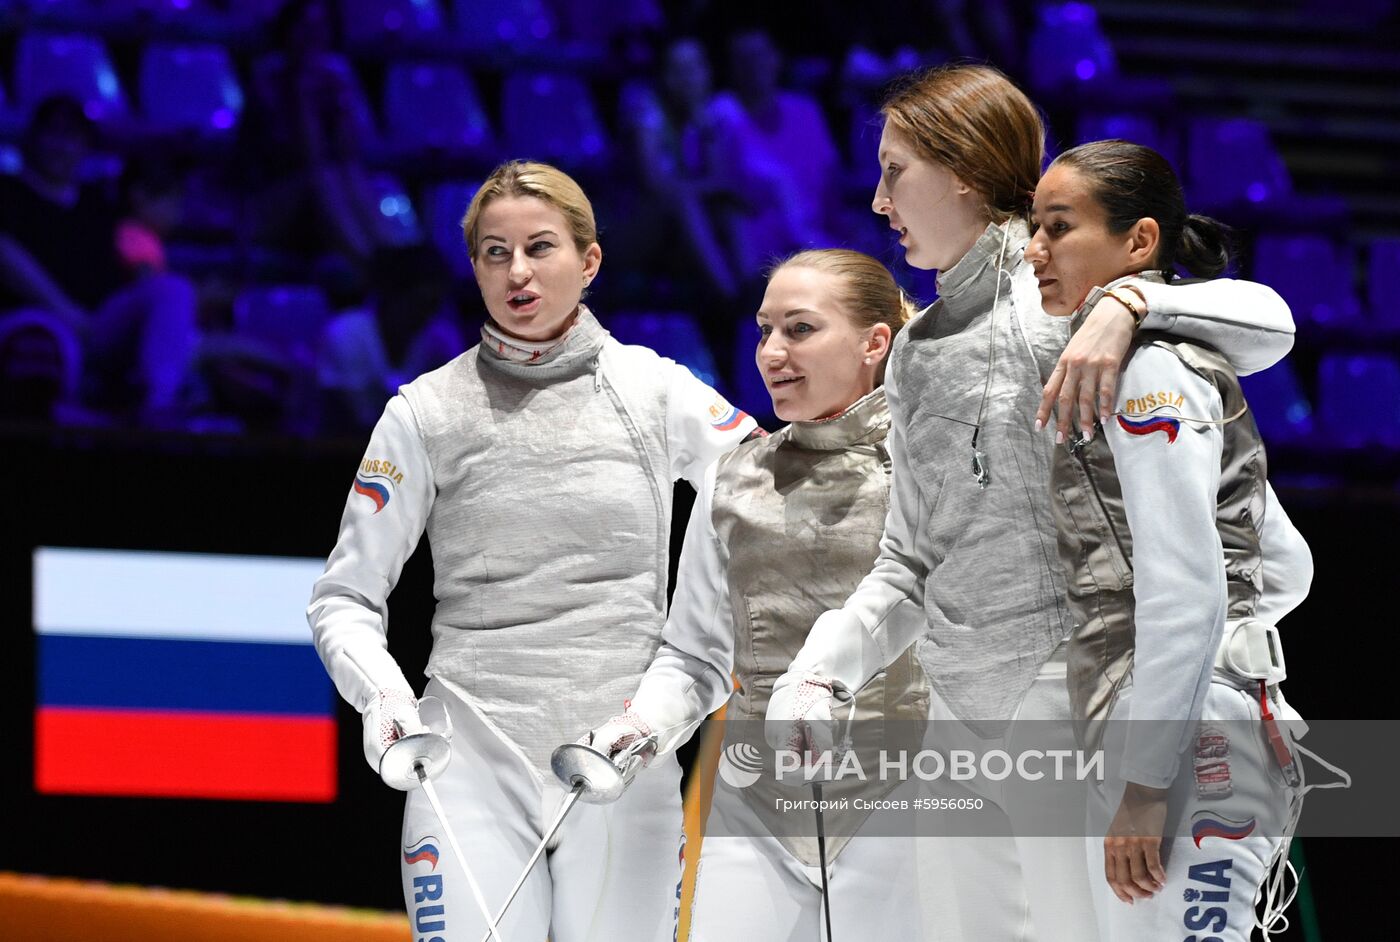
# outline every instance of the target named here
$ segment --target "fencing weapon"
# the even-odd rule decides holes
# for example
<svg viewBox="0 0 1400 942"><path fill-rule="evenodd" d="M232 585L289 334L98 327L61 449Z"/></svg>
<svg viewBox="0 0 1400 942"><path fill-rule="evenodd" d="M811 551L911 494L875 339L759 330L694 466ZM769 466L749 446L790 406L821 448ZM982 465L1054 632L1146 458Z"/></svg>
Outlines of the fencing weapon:
<svg viewBox="0 0 1400 942"><path fill-rule="evenodd" d="M390 745L381 758L379 772L386 784L404 792L420 786L436 815L448 842L465 875L476 904L488 923L487 941L494 937L495 942L505 942L490 914L482 891L455 836L432 782L449 764L451 756L451 722L442 701L435 697L424 697L418 701L418 710L424 728L410 732L396 721L401 737Z"/></svg>
<svg viewBox="0 0 1400 942"><path fill-rule="evenodd" d="M822 779L812 775L809 779L813 794L819 861L820 867L823 911L826 929L826 942L833 942L828 871L828 861L824 823ZM836 754L843 754L853 749L852 728L856 710L855 696L858 691L852 693L842 741L836 746L832 754L833 762ZM834 776L831 764L826 767ZM874 676L881 676L886 672L882 671Z"/></svg>
<svg viewBox="0 0 1400 942"><path fill-rule="evenodd" d="M482 942L489 942L491 933L501 920L572 808L580 801L591 804L608 804L620 798L657 746L657 738L654 734L635 741L611 758L591 746L580 743L567 743L557 748L551 756L551 766L555 775L570 791L544 834L497 914Z"/></svg>

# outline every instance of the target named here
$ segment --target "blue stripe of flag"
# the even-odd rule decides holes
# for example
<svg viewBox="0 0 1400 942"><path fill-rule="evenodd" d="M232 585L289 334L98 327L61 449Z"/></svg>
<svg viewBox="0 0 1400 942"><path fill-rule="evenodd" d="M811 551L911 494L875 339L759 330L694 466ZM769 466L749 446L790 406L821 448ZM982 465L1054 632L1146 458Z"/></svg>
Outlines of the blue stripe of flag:
<svg viewBox="0 0 1400 942"><path fill-rule="evenodd" d="M299 644L222 642L49 634L38 636L38 701L43 706L187 710L234 713L327 716L333 712L333 687L312 646Z"/></svg>

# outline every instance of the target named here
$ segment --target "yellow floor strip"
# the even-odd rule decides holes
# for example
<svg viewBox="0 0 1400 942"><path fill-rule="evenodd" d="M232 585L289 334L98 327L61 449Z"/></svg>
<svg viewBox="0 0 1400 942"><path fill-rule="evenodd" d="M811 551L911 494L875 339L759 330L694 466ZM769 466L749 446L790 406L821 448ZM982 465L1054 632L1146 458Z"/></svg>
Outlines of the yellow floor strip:
<svg viewBox="0 0 1400 942"><path fill-rule="evenodd" d="M411 936L405 914L132 886L0 872L0 936L9 942L83 942L283 942L292 938L302 942L409 942Z"/></svg>

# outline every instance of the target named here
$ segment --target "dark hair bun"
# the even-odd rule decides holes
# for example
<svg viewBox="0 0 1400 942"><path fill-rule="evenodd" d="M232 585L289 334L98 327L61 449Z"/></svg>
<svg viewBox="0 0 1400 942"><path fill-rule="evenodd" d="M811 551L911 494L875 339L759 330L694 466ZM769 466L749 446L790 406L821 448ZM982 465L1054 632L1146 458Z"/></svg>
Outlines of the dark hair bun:
<svg viewBox="0 0 1400 942"><path fill-rule="evenodd" d="M1228 227L1214 219L1203 215L1191 214L1186 217L1176 253L1175 262L1195 276L1209 278L1219 276L1229 267L1230 255Z"/></svg>

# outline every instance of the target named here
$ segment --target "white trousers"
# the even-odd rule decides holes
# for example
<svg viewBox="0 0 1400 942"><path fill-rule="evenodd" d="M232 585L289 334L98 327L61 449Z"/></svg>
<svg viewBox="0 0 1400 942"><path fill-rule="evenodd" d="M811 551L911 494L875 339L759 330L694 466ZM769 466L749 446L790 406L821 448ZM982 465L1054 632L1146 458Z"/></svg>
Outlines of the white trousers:
<svg viewBox="0 0 1400 942"><path fill-rule="evenodd" d="M1224 683L1211 683L1203 707L1202 724L1218 721L1214 728L1228 737L1231 796L1204 800L1198 795L1190 748L1169 791L1167 833L1179 835L1164 842L1162 853L1167 876L1165 887L1150 898L1128 904L1117 899L1104 879L1103 837L1089 837L1086 848L1101 936L1104 942L1151 942L1191 938L1199 942L1248 942L1255 924L1255 900L1300 792L1284 783L1263 728L1258 698ZM1102 836L1121 799L1125 783L1116 776L1115 754L1121 755L1121 729L1111 728L1105 743L1108 776L1091 796L1090 833ZM1128 689L1115 706L1114 716L1123 716L1132 693ZM1277 718L1296 718L1296 712L1271 706Z"/></svg>
<svg viewBox="0 0 1400 942"><path fill-rule="evenodd" d="M678 763L669 755L642 772L618 801L608 805L576 804L499 927L508 942L672 942L676 934L681 874L682 818ZM555 779L541 776L463 700L435 679L425 692L445 701L454 727L451 764L434 783L453 830L493 913L499 908L567 794ZM407 794L401 852L404 897L415 942L480 942L488 926L473 898L459 860L455 859L436 814L420 789Z"/></svg>
<svg viewBox="0 0 1400 942"><path fill-rule="evenodd" d="M1037 825L1046 819L1036 794L1020 786L1014 776L998 783L981 778L965 784L939 779L926 785L926 793L939 798L982 798L983 807L971 820L977 836L925 836L916 841L924 940L930 942L1094 942L1098 937L1081 836L1036 836ZM1075 749L1062 646L1046 664L1017 709L1016 721L1058 721L1053 728L1064 730L1064 748ZM934 692L930 705L930 724L925 749L969 749L979 753L1000 748L1015 756L1022 750L1014 727L1001 739L982 738L954 716L944 700ZM1035 748L1043 748L1046 723L1038 724ZM1083 821L1084 808L1078 807L1060 813L1079 816L1074 825Z"/></svg>
<svg viewBox="0 0 1400 942"><path fill-rule="evenodd" d="M730 942L753 939L768 942L814 942L826 939L819 867L807 867L789 853L767 829L738 791L717 779L707 830L714 833L704 838L692 908L690 942ZM846 942L865 940L909 940L918 938L917 871L913 863L913 837L863 835L857 832L827 867L833 939ZM917 792L911 785L891 792L890 799L908 798Z"/></svg>

